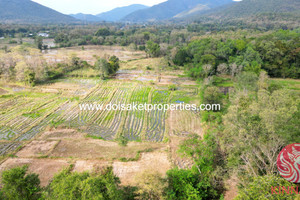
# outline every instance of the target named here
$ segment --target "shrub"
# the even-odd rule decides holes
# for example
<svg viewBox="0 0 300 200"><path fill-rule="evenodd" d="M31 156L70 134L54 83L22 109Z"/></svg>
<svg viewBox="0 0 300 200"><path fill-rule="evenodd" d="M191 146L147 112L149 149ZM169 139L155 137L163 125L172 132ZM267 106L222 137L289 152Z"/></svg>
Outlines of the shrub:
<svg viewBox="0 0 300 200"><path fill-rule="evenodd" d="M1 199L16 200L32 200L39 199L40 197L40 193L41 189L39 185L40 181L37 174L26 174L27 172L28 167L26 166L22 166L24 167L19 167L8 170L3 172L2 175L2 187L0 196L4 197Z"/></svg>

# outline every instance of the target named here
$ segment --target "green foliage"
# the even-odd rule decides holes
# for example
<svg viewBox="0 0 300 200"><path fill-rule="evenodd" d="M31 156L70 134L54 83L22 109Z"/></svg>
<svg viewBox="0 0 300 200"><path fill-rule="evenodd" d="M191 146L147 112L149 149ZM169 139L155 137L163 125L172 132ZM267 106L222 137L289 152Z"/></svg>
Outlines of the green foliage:
<svg viewBox="0 0 300 200"><path fill-rule="evenodd" d="M148 41L146 47L146 53L151 57L159 57L161 53L160 49L160 45L152 41Z"/></svg>
<svg viewBox="0 0 300 200"><path fill-rule="evenodd" d="M280 187L284 186L286 188L290 187L294 187L296 190L296 185L289 182L278 176L274 175L270 175L266 176L261 176L253 177L251 181L244 187L240 189L239 188L238 196L234 199L237 200L255 200L259 199L264 200L295 200L297 196L295 193L291 194L285 194L287 193L281 194L283 193L279 194L279 185ZM277 189L275 189L275 190L277 194L272 194L272 190L271 192L272 187ZM291 191L291 188L289 188L289 191Z"/></svg>
<svg viewBox="0 0 300 200"><path fill-rule="evenodd" d="M125 137L122 135L120 135L117 140L119 145L122 146L127 146L129 140Z"/></svg>
<svg viewBox="0 0 300 200"><path fill-rule="evenodd" d="M109 58L109 61L106 60L101 58L97 60L97 61L93 67L101 73L100 75L102 79L105 79L112 75L116 75L115 74L119 68L120 67L119 62L119 58L115 57L117 56L113 56Z"/></svg>
<svg viewBox="0 0 300 200"><path fill-rule="evenodd" d="M249 39L234 39L224 39L220 40L212 38L207 38L190 42L187 46L181 47L177 52L173 59L173 62L178 65L185 65L188 72L189 76L196 78L205 78L208 76L216 75L218 72L218 67L222 64L229 66L228 70L232 75L237 74L239 70L243 69L244 71L255 72L258 76L261 70L266 70L271 77L281 77L300 78L299 48L300 43L299 38L300 34L295 31L281 31L283 30L271 34ZM206 64L211 66L209 70L206 69Z"/></svg>
<svg viewBox="0 0 300 200"><path fill-rule="evenodd" d="M185 63L189 62L190 58L186 50L184 49L179 49L179 50L176 54L174 59L173 60L173 61L175 65L184 66Z"/></svg>
<svg viewBox="0 0 300 200"><path fill-rule="evenodd" d="M95 34L97 36L109 36L110 34L110 30L107 28L100 28L100 30L99 28Z"/></svg>
<svg viewBox="0 0 300 200"><path fill-rule="evenodd" d="M79 199L111 199L111 200L116 199L122 199L123 193L119 186L120 181L113 173L112 167L111 169L110 167L105 169L98 175L94 175L87 173L75 173L70 172L70 169L64 170L60 173L54 176L53 180L49 186L48 191L44 193L45 198L48 199L76 200Z"/></svg>
<svg viewBox="0 0 300 200"><path fill-rule="evenodd" d="M27 174L27 171L28 167L26 166L22 166L24 167L19 167L8 170L3 172L2 175L2 181L1 179L2 184L1 193L0 197L3 196L3 199L12 200L36 200L40 198L40 193L41 189L39 185L40 181L37 174Z"/></svg>
<svg viewBox="0 0 300 200"><path fill-rule="evenodd" d="M174 84L170 85L169 84L168 89L171 91L176 91L177 90L177 86Z"/></svg>
<svg viewBox="0 0 300 200"><path fill-rule="evenodd" d="M43 38L39 36L35 38L35 43L37 47L39 50L43 50Z"/></svg>
<svg viewBox="0 0 300 200"><path fill-rule="evenodd" d="M237 81L237 86L235 87L241 90L243 90L256 91L258 89L257 80L258 82L258 77L255 73L251 72L244 72L240 74L236 77Z"/></svg>
<svg viewBox="0 0 300 200"><path fill-rule="evenodd" d="M188 200L210 199L215 199L217 195L216 192L211 186L209 178L206 176L201 176L198 171L192 170L186 170L180 169L174 168L176 169L169 170L167 173L167 177L168 185L166 190L167 198L168 199L172 200L174 199L183 200L190 199Z"/></svg>
<svg viewBox="0 0 300 200"><path fill-rule="evenodd" d="M206 104L218 104L222 105L223 98L223 94L221 92L218 87L213 86L209 86L204 89L203 99L201 103Z"/></svg>
<svg viewBox="0 0 300 200"><path fill-rule="evenodd" d="M167 172L167 181L168 185L166 190L167 198L168 199L218 199L219 193L220 188L212 183L213 177L212 175L215 170L215 159L217 147L214 136L211 134L206 134L202 140L199 135L194 134L185 140L180 146L179 152L183 155L192 159L195 163L192 169L184 170L175 168Z"/></svg>
<svg viewBox="0 0 300 200"><path fill-rule="evenodd" d="M34 86L35 84L35 80L36 82L35 77L35 72L33 70L27 69L24 73L24 80L27 85Z"/></svg>
<svg viewBox="0 0 300 200"><path fill-rule="evenodd" d="M216 153L216 148L215 139L213 135L211 134L205 134L203 139L199 136L195 134L193 134L180 145L180 147L179 152L188 157L192 158L197 168L201 174L207 174L211 173L214 169L214 161Z"/></svg>
<svg viewBox="0 0 300 200"><path fill-rule="evenodd" d="M146 199L157 200L161 200L165 199L165 193L166 181L161 176L158 172L148 171L146 171L139 175L135 178L137 182L137 188L138 188L136 192L138 195L137 199L143 200Z"/></svg>
<svg viewBox="0 0 300 200"><path fill-rule="evenodd" d="M228 154L228 166L237 170L241 173L239 174L247 177L252 176L256 176L276 173L276 156L271 156L280 151L281 147L299 140L299 123L295 122L299 119L299 102L294 94L287 90L276 90L271 93L264 89L262 89L257 93L257 97L243 92L236 94L236 97L232 101L232 105L229 107L228 112L223 118L224 124L224 130L221 139L222 146Z"/></svg>

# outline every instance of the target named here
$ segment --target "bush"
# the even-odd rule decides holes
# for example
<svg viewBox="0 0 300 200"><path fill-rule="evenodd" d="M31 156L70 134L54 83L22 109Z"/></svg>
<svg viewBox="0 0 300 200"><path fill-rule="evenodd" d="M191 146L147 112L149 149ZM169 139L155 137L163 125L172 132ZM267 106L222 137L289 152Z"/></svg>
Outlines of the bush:
<svg viewBox="0 0 300 200"><path fill-rule="evenodd" d="M118 137L120 138L117 139L119 145L122 146L127 146L128 142L128 139L122 135Z"/></svg>
<svg viewBox="0 0 300 200"><path fill-rule="evenodd" d="M114 175L111 167L105 169L98 175L92 175L88 173L76 173L70 172L70 169L65 170L55 176L49 187L48 191L43 194L46 199L92 199L122 199L123 195L122 191L119 186L120 182L118 178Z"/></svg>
<svg viewBox="0 0 300 200"><path fill-rule="evenodd" d="M258 199L279 200L295 200L297 195L293 194L272 194L271 192L271 188L277 187L276 192L279 193L278 186L284 186L287 188L292 186L297 187L296 185L289 182L278 176L274 175L271 175L267 176L261 176L253 177L252 181L245 187L240 189L239 190L238 195L235 200L250 200Z"/></svg>
<svg viewBox="0 0 300 200"><path fill-rule="evenodd" d="M177 86L174 84L170 85L168 86L170 87L168 87L170 91L176 91L177 90Z"/></svg>
<svg viewBox="0 0 300 200"><path fill-rule="evenodd" d="M39 185L40 181L37 174L26 174L27 172L28 167L26 166L22 166L24 167L19 167L8 170L3 172L2 175L2 186L0 198L2 195L2 199L15 200L32 200L39 199L40 197L40 193L41 189Z"/></svg>

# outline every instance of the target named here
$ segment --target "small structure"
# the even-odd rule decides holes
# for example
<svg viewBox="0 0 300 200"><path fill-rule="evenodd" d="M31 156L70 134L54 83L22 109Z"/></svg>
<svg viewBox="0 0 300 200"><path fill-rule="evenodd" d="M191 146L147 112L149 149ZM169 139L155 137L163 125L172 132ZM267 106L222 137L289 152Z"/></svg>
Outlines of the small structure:
<svg viewBox="0 0 300 200"><path fill-rule="evenodd" d="M38 33L38 37L39 36L47 38L49 37L49 34L47 33Z"/></svg>

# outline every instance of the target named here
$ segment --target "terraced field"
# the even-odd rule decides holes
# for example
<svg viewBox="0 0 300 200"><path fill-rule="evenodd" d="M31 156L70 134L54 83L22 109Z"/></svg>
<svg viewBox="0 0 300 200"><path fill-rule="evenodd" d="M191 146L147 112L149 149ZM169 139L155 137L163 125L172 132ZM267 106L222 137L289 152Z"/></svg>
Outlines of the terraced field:
<svg viewBox="0 0 300 200"><path fill-rule="evenodd" d="M183 94L175 95L168 90L155 87L136 81L113 80L103 81L95 79L62 79L52 84L44 86L40 86L22 91L12 92L0 96L0 155L6 154L15 150L25 142L34 138L48 127L55 127L62 126L70 128L75 128L91 136L95 136L107 140L115 140L122 135L130 141L141 141L162 142L168 136L167 131L166 120L168 113L162 110L155 110L151 111L141 110L115 110L111 111L107 110L80 111L79 104L94 103L105 105L110 104L163 104L174 102L181 102ZM194 116L189 115L181 115L188 120Z"/></svg>

